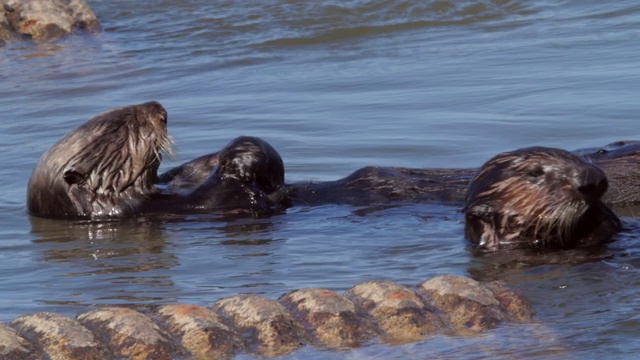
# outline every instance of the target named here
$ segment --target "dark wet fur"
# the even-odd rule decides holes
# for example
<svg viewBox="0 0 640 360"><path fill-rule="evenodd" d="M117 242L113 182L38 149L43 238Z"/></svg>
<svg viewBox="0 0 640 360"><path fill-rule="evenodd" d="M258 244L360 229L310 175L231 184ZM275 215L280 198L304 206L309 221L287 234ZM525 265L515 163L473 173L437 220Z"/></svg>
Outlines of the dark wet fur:
<svg viewBox="0 0 640 360"><path fill-rule="evenodd" d="M149 213L162 211L180 213L201 213L213 210L228 210L238 212L256 212L273 210L277 211L282 207L288 205L287 199L280 196L284 183L284 166L281 158L272 146L260 138L244 136L235 139L217 153L201 157L168 171L160 176L163 191L155 195L140 208L140 213ZM207 168L208 172L201 170Z"/></svg>
<svg viewBox="0 0 640 360"><path fill-rule="evenodd" d="M33 215L50 218L81 218L98 219L121 218L152 214L179 214L206 213L219 210L231 213L253 213L278 209L288 201L278 196L284 184L284 166L278 153L266 141L253 137L239 137L231 142L213 157L202 157L166 173L161 177L172 181L162 182L157 174L162 152L171 152L171 142L166 129L167 113L158 102L151 102L112 110L95 117L68 134L43 155L28 183L27 209ZM174 171L181 176L173 176Z"/></svg>
<svg viewBox="0 0 640 360"><path fill-rule="evenodd" d="M530 212L529 217L545 216L544 220L553 224L546 226L544 221L531 222L522 230L523 220L502 222L495 215L487 222L489 231L496 231L502 226L494 244L485 245L483 249L496 250L502 236L517 234L519 240L507 245L505 240L501 247L566 248L598 244L608 241L620 228L620 222L614 213L601 202L600 198L606 189L606 176L596 167L588 162L591 158L610 171L631 172L625 168L637 167L636 154L640 149L639 143L620 143L603 148L582 150L574 154L558 149L548 149L539 161L554 161L563 165L555 169L561 172L574 169L587 169L592 179L596 184L588 185L583 189L570 191L590 193L589 206L579 207L577 200L554 196L554 187L544 183L538 184L539 200L529 199L528 206L548 209L546 214ZM438 203L452 205L462 205L470 182L478 170L474 169L416 169L392 167L365 167L342 179L327 182L286 184L269 195L270 200L287 202L282 207L291 205L306 206L326 204L347 204L361 206L378 204L423 203ZM215 168L218 154L211 154L199 158L171 170L160 176L167 184L190 184ZM493 208L476 204L465 209L469 216L467 234L472 241L480 244L484 228L477 228L480 219L501 207L496 203ZM527 175L512 171L507 160L492 169L498 174L486 181L493 183L507 179L525 179ZM616 190L625 189L639 190L627 178L624 186L614 186L614 195L608 195L607 199L626 200L615 194ZM505 191L504 197L509 199L509 193ZM624 170L617 164L626 164ZM566 214L557 209L566 209ZM518 195L515 187L512 193ZM517 151L512 153L522 155ZM586 158L576 154L583 154Z"/></svg>
<svg viewBox="0 0 640 360"><path fill-rule="evenodd" d="M482 166L470 184L465 203L465 236L484 250L493 250L528 247L535 248L570 248L595 245L610 241L611 237L621 229L621 223L616 216L601 200L608 187L606 175L600 168L579 156L560 149L533 147L499 154Z"/></svg>
<svg viewBox="0 0 640 360"><path fill-rule="evenodd" d="M158 182L157 172L161 159L161 152L171 150L171 142L166 129L167 112L158 102L149 102L144 104L124 107L109 111L95 117L66 135L42 156L29 181L27 199L27 208L31 214L44 217L59 218L84 218L125 216L132 213L150 192L154 192L154 185Z"/></svg>
<svg viewBox="0 0 640 360"><path fill-rule="evenodd" d="M285 185L286 196L294 206L306 206L328 204L337 204L362 205L411 202L418 203L438 203L452 205L463 205L467 188L477 169L446 169L438 168L426 169L395 167L380 167L370 166L362 168L339 180L323 182L302 182ZM619 142L602 147L579 150L573 152L602 167L609 179L609 189L604 198L605 203L612 205L623 205L631 203L640 203L640 181L636 180L640 174L640 142ZM160 176L161 183L177 188L198 186L207 177L217 162L217 153L212 153L198 158L166 172Z"/></svg>

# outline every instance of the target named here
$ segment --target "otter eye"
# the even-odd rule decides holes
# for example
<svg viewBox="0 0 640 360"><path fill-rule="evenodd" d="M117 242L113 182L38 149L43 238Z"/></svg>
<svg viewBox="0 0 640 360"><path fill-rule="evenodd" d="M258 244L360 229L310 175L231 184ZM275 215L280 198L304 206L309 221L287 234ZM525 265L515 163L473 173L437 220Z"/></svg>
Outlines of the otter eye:
<svg viewBox="0 0 640 360"><path fill-rule="evenodd" d="M608 153L609 151L605 149L599 149L597 152L597 154L603 155Z"/></svg>
<svg viewBox="0 0 640 360"><path fill-rule="evenodd" d="M540 177L544 175L544 171L542 167L539 166L531 170L527 173L527 175L530 179L535 180L539 179Z"/></svg>

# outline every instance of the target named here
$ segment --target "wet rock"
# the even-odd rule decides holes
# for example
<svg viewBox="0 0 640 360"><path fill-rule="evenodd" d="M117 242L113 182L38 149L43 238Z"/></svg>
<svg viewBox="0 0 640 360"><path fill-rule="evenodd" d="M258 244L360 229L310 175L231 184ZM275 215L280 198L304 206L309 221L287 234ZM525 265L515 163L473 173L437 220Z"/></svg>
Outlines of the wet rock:
<svg viewBox="0 0 640 360"><path fill-rule="evenodd" d="M116 355L130 359L173 359L185 351L172 342L168 334L146 316L130 308L106 307L84 313L78 316L78 320L88 328L92 330L97 337L109 346Z"/></svg>
<svg viewBox="0 0 640 360"><path fill-rule="evenodd" d="M533 310L530 304L522 294L510 288L502 281L495 281L484 284L490 290L491 290L498 301L509 317L509 320L522 323L527 323L532 321Z"/></svg>
<svg viewBox="0 0 640 360"><path fill-rule="evenodd" d="M417 293L406 287L389 281L370 281L355 286L347 291L346 296L373 316L390 341L397 342L405 342L419 340L430 334L436 333L444 328L442 320L430 310L426 303Z"/></svg>
<svg viewBox="0 0 640 360"><path fill-rule="evenodd" d="M162 306L155 311L155 316L159 322L170 333L176 337L191 354L194 359L226 359L237 353L247 351L241 336L225 325L217 314L206 308L193 305L183 305L179 304Z"/></svg>
<svg viewBox="0 0 640 360"><path fill-rule="evenodd" d="M58 314L43 312L22 316L14 320L11 325L26 338L39 350L46 354L50 359L86 359L97 360L114 358L113 354L102 344L97 341L89 330L76 320Z"/></svg>
<svg viewBox="0 0 640 360"><path fill-rule="evenodd" d="M392 343L402 343L421 340L430 334L443 330L450 334L453 328L460 334L476 334L505 321L531 323L532 309L522 295L500 282L482 283L463 277L444 275L421 283L417 291L389 281L371 281L354 286L343 296L333 291L312 288L293 291L282 296L278 302L253 295L241 295L219 300L209 309L193 305L176 304L158 307L148 316L129 308L109 307L87 312L78 316L77 320L53 313L38 313L20 317L12 322L10 327L0 324L0 359L203 359L230 358L241 352L250 352L269 357L285 355L306 344L341 348L360 345L370 340L381 338ZM500 331L545 330L542 326L502 327L489 336L500 337ZM541 341L550 341L541 336Z"/></svg>
<svg viewBox="0 0 640 360"><path fill-rule="evenodd" d="M428 301L434 306L445 313L454 328L464 333L468 331L474 333L494 328L498 324L515 317L526 318L524 314L517 315L509 313L505 306L522 307L522 298L517 299L515 292L511 293L505 289L501 290L499 285L494 286L504 300L504 305L496 298L496 294L488 287L474 280L463 277L448 275L442 275L421 283L420 289Z"/></svg>
<svg viewBox="0 0 640 360"><path fill-rule="evenodd" d="M219 300L211 308L229 322L235 324L236 328L245 336L251 351L270 357L286 354L310 342L310 337L306 332L302 324L283 306L277 302L254 295L241 295Z"/></svg>
<svg viewBox="0 0 640 360"><path fill-rule="evenodd" d="M0 42L14 39L27 38L39 41L55 39L78 30L89 30L96 31L101 29L100 25L95 14L84 0L0 0Z"/></svg>
<svg viewBox="0 0 640 360"><path fill-rule="evenodd" d="M360 309L356 307L354 303L345 297L335 292L329 290L309 288L294 291L282 296L279 301L297 317L304 320L308 329L321 344L331 347L357 346L380 334L376 324Z"/></svg>
<svg viewBox="0 0 640 360"><path fill-rule="evenodd" d="M18 334L15 330L4 324L0 324L0 358L6 360L38 360L42 358L36 351L32 345L23 337Z"/></svg>

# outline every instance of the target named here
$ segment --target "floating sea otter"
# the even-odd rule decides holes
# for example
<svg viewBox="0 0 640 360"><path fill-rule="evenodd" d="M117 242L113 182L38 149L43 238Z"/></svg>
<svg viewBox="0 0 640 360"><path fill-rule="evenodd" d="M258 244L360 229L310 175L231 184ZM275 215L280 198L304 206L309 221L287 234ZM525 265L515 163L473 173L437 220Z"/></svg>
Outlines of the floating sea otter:
<svg viewBox="0 0 640 360"><path fill-rule="evenodd" d="M42 156L29 181L27 197L27 208L30 213L37 216L53 218L88 218L93 219L127 217L150 213L192 213L216 210L262 210L277 205L266 195L284 184L284 169L281 158L271 146L260 139L251 137L240 137L233 141L217 154L215 163L211 163L205 176L197 179L199 185L188 188L175 185L161 186L157 173L162 152L171 152L171 141L167 131L167 112L157 101L123 107L106 112L91 119L65 136Z"/></svg>
<svg viewBox="0 0 640 360"><path fill-rule="evenodd" d="M469 240L486 250L527 247L540 248L572 248L583 245L595 245L608 240L622 228L619 219L601 200L608 187L607 177L600 168L581 157L565 150L541 147L532 147L499 154L483 165L470 183L463 211L465 215L465 234Z"/></svg>
<svg viewBox="0 0 640 360"><path fill-rule="evenodd" d="M266 141L253 137L238 137L219 152L197 158L158 176L157 172L162 152L171 152L171 142L166 129L167 112L158 102L150 102L112 110L97 116L68 134L43 155L29 182L27 208L33 215L55 218L100 218L127 217L153 213L196 213L216 210L237 211L261 211L302 204L343 203L360 205L395 202L442 202L452 204L462 204L469 182L477 171L472 169L420 169L365 167L340 180L320 183L284 184L284 166L278 153ZM498 156L488 163L480 173L492 176L477 176L470 189L466 211L469 239L489 249L494 249L509 242L517 234L524 240L517 244L563 247L606 241L619 229L619 220L600 200L606 188L606 178L602 172L582 158L562 150L532 148L511 152L521 156L549 171L544 179L548 181L531 184L527 173L519 172L515 162L502 162L487 173L487 166L503 158ZM492 193L501 196L503 209L497 201L490 205L498 215L502 209L507 216L487 220L481 216L489 213L480 201L489 199L477 187L478 181L489 188L496 182L522 185L518 189L530 191L529 197L522 197L522 203L509 201L509 191ZM620 145L611 150L597 150L588 153L606 169L617 170L615 180L620 184L625 177L622 165L635 160L638 151L624 151L620 157L615 154L625 145ZM575 187L566 187L563 193L555 188L563 178L573 177ZM493 239L472 223L476 220L484 221L482 230L492 225L496 233ZM542 240L538 236L549 234L553 235ZM627 189L626 185L613 190ZM593 225L597 221L602 227Z"/></svg>
<svg viewBox="0 0 640 360"><path fill-rule="evenodd" d="M340 180L317 183L298 183L279 188L279 198L287 198L295 205L338 203L361 205L395 202L442 202L456 205L464 202L466 237L482 249L491 251L506 248L530 247L537 248L567 248L605 243L622 228L620 220L601 200L608 187L606 173L583 157L561 149L532 147L501 154L488 161L480 170L468 169L424 169L365 167ZM217 158L218 154L208 154L171 170L160 177L161 182L190 187L198 186ZM603 149L585 151L604 164L612 165L610 161L623 159ZM627 149L625 153L627 161L636 154Z"/></svg>

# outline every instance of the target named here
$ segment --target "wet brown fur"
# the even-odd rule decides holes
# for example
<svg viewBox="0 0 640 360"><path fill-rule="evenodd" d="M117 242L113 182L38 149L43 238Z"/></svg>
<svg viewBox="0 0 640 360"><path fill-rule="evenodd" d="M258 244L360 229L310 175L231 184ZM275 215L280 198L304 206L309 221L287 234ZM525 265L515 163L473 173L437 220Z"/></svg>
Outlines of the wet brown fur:
<svg viewBox="0 0 640 360"><path fill-rule="evenodd" d="M499 154L483 165L470 183L465 203L465 234L469 240L486 250L497 250L503 248L532 247L545 248L571 248L583 245L593 245L609 241L612 236L621 229L620 220L600 201L608 186L606 175L600 168L577 155L561 149L534 147Z"/></svg>
<svg viewBox="0 0 640 360"><path fill-rule="evenodd" d="M106 112L97 116L70 132L41 157L29 181L27 199L27 207L30 214L46 217L111 217L131 214L139 204L150 193L154 191L154 185L158 182L157 172L161 159L161 152L171 152L171 142L166 129L167 114L164 108L157 102L149 102L144 104L123 107Z"/></svg>
<svg viewBox="0 0 640 360"><path fill-rule="evenodd" d="M238 137L213 156L202 157L176 169L180 176L169 183L161 183L157 174L162 152L170 152L172 144L167 132L167 112L157 101L143 104L118 108L97 116L70 132L42 156L29 181L27 199L28 212L36 216L52 218L88 218L93 219L118 218L159 213L177 214L202 213L218 210L237 212L269 211L287 202L275 195L284 184L284 166L278 153L264 140L254 137ZM171 177L171 171L162 176Z"/></svg>

